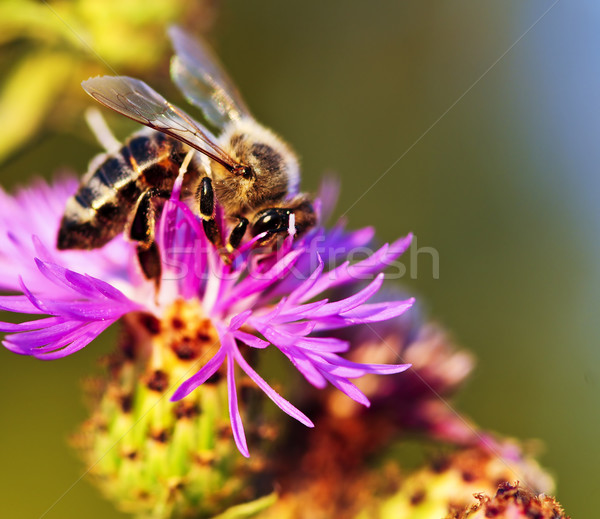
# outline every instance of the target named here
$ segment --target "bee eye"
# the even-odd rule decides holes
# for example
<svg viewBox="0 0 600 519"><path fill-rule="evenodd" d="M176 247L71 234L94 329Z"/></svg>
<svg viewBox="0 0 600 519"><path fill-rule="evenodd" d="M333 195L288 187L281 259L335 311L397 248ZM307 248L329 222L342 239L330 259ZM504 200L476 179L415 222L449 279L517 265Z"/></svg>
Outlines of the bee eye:
<svg viewBox="0 0 600 519"><path fill-rule="evenodd" d="M276 208L270 209L264 211L259 214L252 227L252 235L256 236L264 232L274 233L286 230L289 225L289 217L290 211L286 209Z"/></svg>
<svg viewBox="0 0 600 519"><path fill-rule="evenodd" d="M248 166L238 165L232 170L232 171L234 175L238 175L241 176L246 179L250 179L253 177L253 173L252 168Z"/></svg>

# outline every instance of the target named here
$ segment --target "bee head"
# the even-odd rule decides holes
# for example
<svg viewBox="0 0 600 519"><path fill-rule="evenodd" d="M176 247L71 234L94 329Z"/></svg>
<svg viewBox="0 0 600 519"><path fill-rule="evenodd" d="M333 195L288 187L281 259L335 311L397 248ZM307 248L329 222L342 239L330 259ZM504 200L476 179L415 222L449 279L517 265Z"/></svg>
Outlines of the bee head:
<svg viewBox="0 0 600 519"><path fill-rule="evenodd" d="M274 207L263 209L256 214L251 225L251 236L257 236L264 233L266 235L261 240L259 244L263 247L275 247L280 240L291 232L295 233L296 236L300 236L316 224L316 215L311 201L307 195L300 195L287 202L286 207Z"/></svg>
<svg viewBox="0 0 600 519"><path fill-rule="evenodd" d="M249 182L244 186L253 193L248 195L256 200L251 204L255 207L266 201L276 201L284 198L289 194L296 194L298 190L299 176L299 165L295 154L285 142L272 132L250 119L243 119L232 123L226 128L220 138L223 147L232 158L241 164L245 171L240 176Z"/></svg>

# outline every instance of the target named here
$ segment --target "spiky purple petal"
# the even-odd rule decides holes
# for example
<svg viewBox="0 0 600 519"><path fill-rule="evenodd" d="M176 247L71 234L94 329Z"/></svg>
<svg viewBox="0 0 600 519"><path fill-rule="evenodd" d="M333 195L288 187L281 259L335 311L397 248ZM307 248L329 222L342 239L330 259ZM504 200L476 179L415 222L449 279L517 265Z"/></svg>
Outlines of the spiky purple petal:
<svg viewBox="0 0 600 519"><path fill-rule="evenodd" d="M234 371L235 371L234 357L233 352L228 352L227 357L227 379L229 406L229 411L233 434L236 445L243 456L249 457L249 453L248 449L243 425L239 411Z"/></svg>

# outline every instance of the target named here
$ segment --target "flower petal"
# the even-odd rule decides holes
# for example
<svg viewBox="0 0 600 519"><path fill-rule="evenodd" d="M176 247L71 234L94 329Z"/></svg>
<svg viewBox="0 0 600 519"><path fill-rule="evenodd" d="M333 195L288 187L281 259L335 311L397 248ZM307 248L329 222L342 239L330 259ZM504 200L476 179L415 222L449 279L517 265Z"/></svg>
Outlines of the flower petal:
<svg viewBox="0 0 600 519"><path fill-rule="evenodd" d="M58 324L65 321L61 318L55 317L49 317L21 323L12 323L0 322L0 332L4 332L11 333L27 331L32 330L37 330Z"/></svg>
<svg viewBox="0 0 600 519"><path fill-rule="evenodd" d="M283 347L279 348L282 352L306 379L310 384L319 389L324 389L327 385L327 380L319 370L315 367L313 362L307 357L306 353L300 350Z"/></svg>
<svg viewBox="0 0 600 519"><path fill-rule="evenodd" d="M332 375L327 374L323 376L329 380L332 385L341 391L353 400L360 404L364 405L366 407L370 407L370 402L366 396L358 389L356 385L345 379L341 377L332 376Z"/></svg>
<svg viewBox="0 0 600 519"><path fill-rule="evenodd" d="M404 252L408 249L412 240L412 234L409 235L394 242L390 245L386 244L372 255L361 261L351 265L347 262L328 272L300 299L303 301L307 301L326 290L343 284L367 279L371 274L382 271Z"/></svg>
<svg viewBox="0 0 600 519"><path fill-rule="evenodd" d="M263 340L251 334L237 330L237 331L232 332L233 336L249 346L254 348L263 349L271 344L267 341Z"/></svg>
<svg viewBox="0 0 600 519"><path fill-rule="evenodd" d="M61 266L35 259L37 267L42 275L58 288L58 294L35 294L21 281L22 296L8 296L0 297L0 308L16 312L34 314L47 314L52 317L23 322L19 325L0 325L0 329L13 333L5 338L5 346L14 351L44 359L52 359L66 356L80 349L91 342L99 334L126 313L140 309L141 305L131 301L115 288L98 279L71 271ZM40 251L42 246L38 243Z"/></svg>
<svg viewBox="0 0 600 519"><path fill-rule="evenodd" d="M177 401L182 399L210 378L222 365L226 355L226 351L222 346L215 354L196 374L189 378L180 385L171 397L170 401Z"/></svg>
<svg viewBox="0 0 600 519"><path fill-rule="evenodd" d="M270 286L288 274L291 270L297 260L304 251L300 249L291 252L278 261L265 273L256 272L250 275L236 285L234 293L222 301L218 303L218 308L221 309L231 306L242 300L263 292Z"/></svg>
<svg viewBox="0 0 600 519"><path fill-rule="evenodd" d="M259 387L277 406L289 415L308 427L314 427L313 423L308 417L280 395L250 367L236 347L235 350L235 357L238 363L243 370Z"/></svg>
<svg viewBox="0 0 600 519"><path fill-rule="evenodd" d="M227 380L228 390L229 412L234 439L237 446L242 455L248 458L249 454L243 425L239 411L238 404L234 370L235 369L233 352L228 352L227 357Z"/></svg>
<svg viewBox="0 0 600 519"><path fill-rule="evenodd" d="M23 295L15 295L13 296L0 296L0 310L18 313L31 314L36 314L45 313L40 308L33 304L27 296Z"/></svg>
<svg viewBox="0 0 600 519"><path fill-rule="evenodd" d="M35 350L32 353L34 357L43 360L52 360L62 358L78 351L86 346L112 324L112 322L96 322L88 324L80 330L76 338L71 342L65 346L49 352L39 352Z"/></svg>

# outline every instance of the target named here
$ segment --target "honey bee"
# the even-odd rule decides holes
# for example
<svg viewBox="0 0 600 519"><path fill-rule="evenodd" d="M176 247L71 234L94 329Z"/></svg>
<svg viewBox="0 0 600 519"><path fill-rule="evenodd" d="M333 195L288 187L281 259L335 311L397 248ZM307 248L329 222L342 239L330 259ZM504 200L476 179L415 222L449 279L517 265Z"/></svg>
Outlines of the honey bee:
<svg viewBox="0 0 600 519"><path fill-rule="evenodd" d="M137 246L138 259L145 277L159 282L161 274L160 255L154 239L154 228L162 203L171 196L178 174L183 173L182 197L193 197L207 237L228 263L248 232L251 236L265 235L260 241L261 246L273 251L281 237L293 229L297 237L316 224L316 214L310 197L299 191L300 174L297 156L283 140L253 118L239 94L207 45L193 38L179 28L173 26L169 33L175 52L171 62L171 78L190 103L201 109L207 122L220 130L217 136L140 80L122 76L94 77L82 83L84 90L98 102L150 128L139 131L129 138L118 151L102 155L93 161L76 194L68 200L57 238L57 249L92 249L101 247L123 231ZM223 209L230 231L225 243L215 219L215 206L217 202Z"/></svg>

